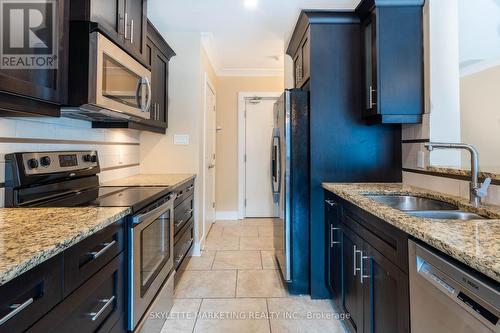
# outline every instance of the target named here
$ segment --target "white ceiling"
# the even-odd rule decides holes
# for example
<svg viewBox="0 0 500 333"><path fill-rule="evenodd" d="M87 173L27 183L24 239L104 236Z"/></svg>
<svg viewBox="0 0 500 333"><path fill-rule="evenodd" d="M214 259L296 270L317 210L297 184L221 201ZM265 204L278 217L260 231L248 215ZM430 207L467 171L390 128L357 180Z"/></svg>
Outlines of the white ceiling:
<svg viewBox="0 0 500 333"><path fill-rule="evenodd" d="M186 31L203 33L204 39L204 45L217 72L245 71L252 72L282 72L285 41L289 36L297 20L301 9L354 9L360 0L148 0L148 16L158 30L168 36L168 31ZM245 2L257 2L256 8L250 9L245 6Z"/></svg>

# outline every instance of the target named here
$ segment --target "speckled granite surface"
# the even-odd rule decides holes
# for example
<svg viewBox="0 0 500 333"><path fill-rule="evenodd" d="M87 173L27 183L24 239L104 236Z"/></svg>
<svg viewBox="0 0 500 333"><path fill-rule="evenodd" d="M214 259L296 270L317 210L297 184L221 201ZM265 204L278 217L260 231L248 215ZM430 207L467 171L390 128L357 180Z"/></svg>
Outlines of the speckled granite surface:
<svg viewBox="0 0 500 333"><path fill-rule="evenodd" d="M83 208L0 208L0 285L4 284L32 268L51 258L85 238L126 216L130 211L128 207L106 208L87 207Z"/></svg>
<svg viewBox="0 0 500 333"><path fill-rule="evenodd" d="M471 171L467 169L459 169L450 167L446 167L428 166L427 169L429 171L439 173L452 175L470 177L471 175ZM493 180L500 180L500 169L496 169L492 171L480 171L479 173L479 177L482 178L490 178Z"/></svg>
<svg viewBox="0 0 500 333"><path fill-rule="evenodd" d="M104 183L102 186L169 186L174 187L179 185L183 183L196 177L196 174L140 174Z"/></svg>
<svg viewBox="0 0 500 333"><path fill-rule="evenodd" d="M334 184L324 183L323 187L385 221L473 268L499 282L500 282L500 207L487 205L477 208L470 206L468 200L403 184ZM471 220L467 221L451 220L437 220L410 216L398 210L366 198L363 194L407 194L436 199L452 203L462 209L492 218L492 220Z"/></svg>

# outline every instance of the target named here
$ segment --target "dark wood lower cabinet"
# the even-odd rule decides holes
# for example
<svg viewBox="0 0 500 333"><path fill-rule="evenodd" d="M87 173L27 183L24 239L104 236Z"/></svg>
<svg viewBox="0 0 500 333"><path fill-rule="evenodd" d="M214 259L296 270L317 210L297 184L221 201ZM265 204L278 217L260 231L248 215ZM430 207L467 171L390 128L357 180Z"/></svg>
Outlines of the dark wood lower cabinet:
<svg viewBox="0 0 500 333"><path fill-rule="evenodd" d="M125 307L126 287L125 279L124 220L122 219L78 243L0 287L0 333L16 333L20 332L39 333L90 333L125 332L126 311Z"/></svg>
<svg viewBox="0 0 500 333"><path fill-rule="evenodd" d="M325 217L327 222L326 225L327 229L325 233L327 236L327 246L328 252L326 256L327 260L328 269L326 270L327 274L327 284L330 290L334 302L338 305L342 304L343 300L343 250L343 236L341 228L341 207L334 201L330 199L325 199Z"/></svg>
<svg viewBox="0 0 500 333"><path fill-rule="evenodd" d="M15 279L0 287L0 332L5 333L22 332L51 310L57 304L63 299L63 285L62 280L63 258L61 254L32 269Z"/></svg>
<svg viewBox="0 0 500 333"><path fill-rule="evenodd" d="M365 242L363 256L366 257L364 260L365 273L367 277L364 284L367 286L364 297L364 321L365 332L382 333L391 333L389 332L405 333L409 332L409 288L408 275L404 273L395 265L369 244Z"/></svg>
<svg viewBox="0 0 500 333"><path fill-rule="evenodd" d="M123 268L124 260L124 253L114 259L101 270L67 298L28 331L30 333L47 333L51 332L58 333L67 333L109 332L122 316L125 308L124 301L125 296Z"/></svg>
<svg viewBox="0 0 500 333"><path fill-rule="evenodd" d="M343 309L349 316L347 323L352 332L365 332L364 327L364 303L363 305L366 284L360 282L361 273L359 265L359 255L364 244L363 240L347 228L342 228L342 236L343 242L342 246L343 250L343 264L341 268L343 272L344 282L344 294Z"/></svg>
<svg viewBox="0 0 500 333"><path fill-rule="evenodd" d="M327 280L334 302L340 311L349 315L346 324L350 332L383 333L409 333L409 285L408 274L402 269L399 257L394 251L407 253L407 249L395 247L386 248L387 243L378 238L366 224L371 222L384 223L379 221L368 221L366 214L353 211L353 207L329 192L325 192L325 224L328 229L327 245ZM393 235L388 232L382 236L400 240L401 236L399 232ZM362 224L352 217L359 214L363 216ZM393 262L387 258L395 258Z"/></svg>

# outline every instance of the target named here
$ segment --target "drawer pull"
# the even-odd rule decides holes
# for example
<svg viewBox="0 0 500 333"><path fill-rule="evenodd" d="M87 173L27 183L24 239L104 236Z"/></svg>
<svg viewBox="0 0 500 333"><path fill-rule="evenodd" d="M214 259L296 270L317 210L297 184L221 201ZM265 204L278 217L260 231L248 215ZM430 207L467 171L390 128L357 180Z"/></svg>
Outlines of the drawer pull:
<svg viewBox="0 0 500 333"><path fill-rule="evenodd" d="M89 316L91 316L91 320L94 321L96 321L103 312L112 304L115 299L115 298L114 294L111 298L99 300L100 303L105 303L99 311L90 313Z"/></svg>
<svg viewBox="0 0 500 333"><path fill-rule="evenodd" d="M186 214L192 214L194 210L192 209L187 209L186 212Z"/></svg>
<svg viewBox="0 0 500 333"><path fill-rule="evenodd" d="M182 255L178 256L175 260L176 264L177 264L183 259L184 255Z"/></svg>
<svg viewBox="0 0 500 333"><path fill-rule="evenodd" d="M100 251L96 252L90 252L89 255L91 255L94 260L103 254L109 249L116 244L116 241L114 239L113 241L108 243L104 243L103 245L105 245Z"/></svg>
<svg viewBox="0 0 500 333"><path fill-rule="evenodd" d="M184 221L182 218L179 222L174 225L175 228L177 228L181 225L182 225Z"/></svg>
<svg viewBox="0 0 500 333"><path fill-rule="evenodd" d="M336 204L333 200L332 200L325 200L326 203L332 207L337 205Z"/></svg>
<svg viewBox="0 0 500 333"><path fill-rule="evenodd" d="M189 191L193 190L194 186L195 185L191 185L188 189L187 187L187 191Z"/></svg>
<svg viewBox="0 0 500 333"><path fill-rule="evenodd" d="M20 304L16 304L10 305L10 309L14 309L6 315L0 319L0 325L2 325L10 319L19 313L31 304L32 304L34 300L35 299L31 298Z"/></svg>
<svg viewBox="0 0 500 333"><path fill-rule="evenodd" d="M184 258L185 254L180 254L182 255L177 256L175 260L176 265L177 264ZM186 241L186 248L189 248L191 245L193 241L191 238L187 243Z"/></svg>

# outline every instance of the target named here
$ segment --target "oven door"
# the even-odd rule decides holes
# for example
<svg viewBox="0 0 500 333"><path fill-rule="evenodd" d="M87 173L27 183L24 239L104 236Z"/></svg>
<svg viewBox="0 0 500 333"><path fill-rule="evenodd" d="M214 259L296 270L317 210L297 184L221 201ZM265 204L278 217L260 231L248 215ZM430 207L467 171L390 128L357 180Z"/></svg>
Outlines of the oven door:
<svg viewBox="0 0 500 333"><path fill-rule="evenodd" d="M96 56L95 61L95 68L96 74L94 78L95 92L95 105L89 106L90 108L105 109L120 113L125 117L129 116L144 119L150 119L150 108L152 96L151 85L151 72L145 67L100 33L96 33L96 41L93 45Z"/></svg>
<svg viewBox="0 0 500 333"><path fill-rule="evenodd" d="M174 244L174 215L173 217L175 195L171 195L158 201L142 212L132 218L132 223L129 229L129 295L128 299L129 305L128 327L130 331L136 327L173 269Z"/></svg>

